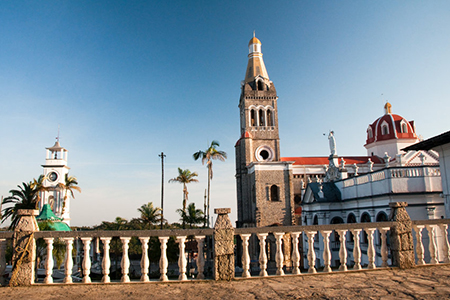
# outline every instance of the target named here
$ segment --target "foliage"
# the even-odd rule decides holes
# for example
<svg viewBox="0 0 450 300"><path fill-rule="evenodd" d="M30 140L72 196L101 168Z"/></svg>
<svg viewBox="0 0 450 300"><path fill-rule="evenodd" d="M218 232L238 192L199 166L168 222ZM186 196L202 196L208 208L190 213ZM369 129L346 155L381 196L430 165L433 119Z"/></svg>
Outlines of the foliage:
<svg viewBox="0 0 450 300"><path fill-rule="evenodd" d="M64 241L60 238L56 238L53 242L53 246L52 255L55 260L56 266L59 270L64 262L66 251L66 246ZM36 240L36 244L37 262L38 267L40 263L47 255L46 248L46 243L43 238ZM54 231L53 227L50 225L54 222L48 220L37 223L40 231Z"/></svg>
<svg viewBox="0 0 450 300"><path fill-rule="evenodd" d="M7 207L3 209L2 214L2 224L6 219L11 218L11 223L8 230L13 230L16 226L19 220L17 213L19 209L37 209L39 201L39 193L38 186L34 182L24 183L23 181L22 186L18 185L18 189L8 191L12 195L3 199L2 204L12 204L12 206Z"/></svg>
<svg viewBox="0 0 450 300"><path fill-rule="evenodd" d="M208 223L209 225L209 218L210 196L210 182L213 177L212 165L212 160L217 160L224 161L227 157L227 153L216 149L220 146L219 141L213 140L208 148L204 151L200 150L192 155L195 160L201 159L204 165L206 161L206 165L208 169L208 182L207 205L207 211L204 212L205 216L204 227Z"/></svg>
<svg viewBox="0 0 450 300"><path fill-rule="evenodd" d="M74 190L75 190L81 193L81 188L77 186L78 184L77 178L73 176L69 176L69 174L65 174L65 180L64 184L59 182L58 186L64 191L63 208L63 212L64 214L66 203L66 201L68 197L68 192L72 196L70 197L75 198L74 194Z"/></svg>
<svg viewBox="0 0 450 300"><path fill-rule="evenodd" d="M186 212L186 206L188 199L188 195L187 184L191 183L192 182L197 182L199 181L195 178L199 175L195 172L191 172L189 169L183 170L180 168L178 168L178 176L169 180L169 182L178 182L182 184L183 184L183 194L182 211ZM184 226L184 221L183 224Z"/></svg>
<svg viewBox="0 0 450 300"><path fill-rule="evenodd" d="M157 224L161 222L162 212L161 208L157 207L153 207L153 203L151 202L147 202L149 203L142 205L139 209L138 207L138 212L140 212L140 219L137 219L144 223L144 224L153 225ZM134 222L132 221L136 219L134 219L130 222ZM144 228L147 229L149 228Z"/></svg>
<svg viewBox="0 0 450 300"><path fill-rule="evenodd" d="M180 209L176 211L180 214L182 222L189 225L189 228L193 228L194 226L195 225L204 223L204 213L200 210L202 209L196 209L195 205L196 204L192 203L188 205L187 212Z"/></svg>

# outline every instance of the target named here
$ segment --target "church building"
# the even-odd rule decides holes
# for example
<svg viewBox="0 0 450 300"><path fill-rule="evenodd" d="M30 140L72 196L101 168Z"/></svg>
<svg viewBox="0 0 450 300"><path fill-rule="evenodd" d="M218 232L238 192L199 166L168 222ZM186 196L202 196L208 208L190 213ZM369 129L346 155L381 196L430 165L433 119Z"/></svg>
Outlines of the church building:
<svg viewBox="0 0 450 300"><path fill-rule="evenodd" d="M416 172L412 168L420 166L434 167L435 175L439 176L439 157L436 151L402 151L402 149L419 141L414 122L392 113L392 105L387 102L384 108L384 114L367 126L367 138L364 146L367 150L367 156L339 156L333 131L329 133L330 149L330 156L316 157L281 157L278 123L277 93L274 84L269 78L263 59L260 41L254 36L249 43L248 63L245 78L241 83L241 94L239 103L240 117L240 138L235 145L236 155L236 172L238 215L237 227L260 227L277 225L314 224L314 205L307 204L323 201L341 201L350 197L356 201L344 210L355 210L359 195L343 184L351 185L344 180L358 178L356 182L363 182L363 175L394 167L399 168L395 176L405 178L404 182L414 182L406 178ZM425 192L432 196L434 207L441 189L438 183L432 185L428 184L424 191L415 191L413 187L408 186L401 192L405 199L412 193L416 195ZM441 217L441 208L427 218ZM330 223L330 219L323 219L320 224ZM386 202L398 201L389 196ZM417 215L422 217L427 216L426 211ZM376 217L372 211L370 215L374 221ZM359 213L356 222L362 221Z"/></svg>

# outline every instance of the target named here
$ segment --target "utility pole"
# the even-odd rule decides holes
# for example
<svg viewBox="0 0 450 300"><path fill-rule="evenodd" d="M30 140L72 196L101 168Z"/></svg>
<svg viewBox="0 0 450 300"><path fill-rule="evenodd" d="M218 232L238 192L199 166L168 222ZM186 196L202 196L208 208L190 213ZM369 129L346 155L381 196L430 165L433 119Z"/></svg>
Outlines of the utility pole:
<svg viewBox="0 0 450 300"><path fill-rule="evenodd" d="M161 159L162 174L161 191L161 229L163 229L164 211L163 205L164 203L164 157L166 157L162 151L161 154L158 155Z"/></svg>
<svg viewBox="0 0 450 300"><path fill-rule="evenodd" d="M204 226L206 229L207 219L208 218L207 214L206 209L207 211L207 192L205 188L204 199Z"/></svg>

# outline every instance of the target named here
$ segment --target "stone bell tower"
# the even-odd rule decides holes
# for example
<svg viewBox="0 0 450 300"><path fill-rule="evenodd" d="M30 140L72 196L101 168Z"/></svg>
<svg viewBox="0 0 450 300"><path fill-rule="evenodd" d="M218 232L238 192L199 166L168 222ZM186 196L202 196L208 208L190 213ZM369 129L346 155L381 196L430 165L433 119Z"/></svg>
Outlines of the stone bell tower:
<svg viewBox="0 0 450 300"><path fill-rule="evenodd" d="M261 42L254 35L248 45L249 49L248 62L245 78L241 83L241 94L239 103L240 115L240 138L236 144L236 177L237 183L238 217L237 227L257 227L273 225L292 225L294 204L293 203L292 173L291 162L280 161L280 146L278 124L277 102L278 98L274 84L269 78L261 53Z"/></svg>

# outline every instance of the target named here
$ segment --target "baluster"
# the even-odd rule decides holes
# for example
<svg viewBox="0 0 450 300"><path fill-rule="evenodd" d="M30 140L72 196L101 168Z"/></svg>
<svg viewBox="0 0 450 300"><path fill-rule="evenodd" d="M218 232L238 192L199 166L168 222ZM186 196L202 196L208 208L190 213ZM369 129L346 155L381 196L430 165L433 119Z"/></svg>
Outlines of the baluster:
<svg viewBox="0 0 450 300"><path fill-rule="evenodd" d="M448 238L448 233L447 228L448 230L448 225L446 224L439 224L439 226L442 232L443 238L442 252L444 257L443 256L443 261L444 263L448 263L450 262L450 258L449 247L450 249Z"/></svg>
<svg viewBox="0 0 450 300"><path fill-rule="evenodd" d="M130 282L129 274L130 260L129 262L128 249L129 243L131 238L129 237L120 237L120 239L122 243L122 259L121 263L122 273L121 282L126 283Z"/></svg>
<svg viewBox="0 0 450 300"><path fill-rule="evenodd" d="M46 276L44 280L44 283L49 284L53 283L53 279L52 278L54 262L53 261L53 252L52 254L53 248L53 244L54 238L44 238L44 239L46 243L46 263L45 261Z"/></svg>
<svg viewBox="0 0 450 300"><path fill-rule="evenodd" d="M282 232L276 232L274 234L276 238L276 244L277 248L276 253L276 264L277 268L276 275L285 275L283 269L283 260L282 243L282 239L284 235L284 233Z"/></svg>
<svg viewBox="0 0 450 300"><path fill-rule="evenodd" d="M344 229L338 229L340 230L335 230L338 232L340 241L340 248L339 252L340 262L339 271L347 271L347 264L346 266L347 260L346 240L346 234L348 230Z"/></svg>
<svg viewBox="0 0 450 300"><path fill-rule="evenodd" d="M249 243L249 239L251 235L252 234L240 234L240 236L242 239L243 251L242 258L242 262L243 270L242 277L245 278L251 277L251 275L249 271L250 262L250 258L248 249Z"/></svg>
<svg viewBox="0 0 450 300"><path fill-rule="evenodd" d="M102 275L103 273L102 282L105 283L110 283L110 276L109 278L111 264L110 257L110 245L111 237L101 237L100 239L103 243L103 251L104 249L102 264Z"/></svg>
<svg viewBox="0 0 450 300"><path fill-rule="evenodd" d="M418 265L423 265L425 264L424 259L424 250L422 238L422 231L425 226L423 225L415 225L413 227L416 233L416 254L418 259L417 264Z"/></svg>
<svg viewBox="0 0 450 300"><path fill-rule="evenodd" d="M368 265L368 269L374 269L376 268L375 263L375 254L374 241L374 237L373 235L376 228L366 228L365 230L368 236L368 245L367 254L369 263Z"/></svg>
<svg viewBox="0 0 450 300"><path fill-rule="evenodd" d="M179 275L178 280L185 281L187 280L186 271L186 262L187 264L185 253L185 246L186 236L177 236L177 242L179 245L179 257L178 261L179 271Z"/></svg>
<svg viewBox="0 0 450 300"><path fill-rule="evenodd" d="M305 232L308 238L308 256L307 254L308 262L309 266L308 273L315 273L317 272L315 268L315 261L316 257L314 247L314 238L317 233L317 231L307 231Z"/></svg>
<svg viewBox="0 0 450 300"><path fill-rule="evenodd" d="M66 246L65 265L64 263L65 274L64 283L69 284L73 282L72 280L73 260L72 256L73 244L74 238L63 238L64 242L65 241Z"/></svg>
<svg viewBox="0 0 450 300"><path fill-rule="evenodd" d="M387 237L387 231L391 229L388 227L382 227L384 228L380 228L379 230L381 237L381 247L382 267L388 267L388 262L387 264L388 256Z"/></svg>
<svg viewBox="0 0 450 300"><path fill-rule="evenodd" d="M295 274L300 275L301 273L299 267L300 253L299 255L298 243L299 243L298 239L301 233L302 232L293 232L291 233L292 237L292 241L293 245L292 255L293 267L292 274Z"/></svg>
<svg viewBox="0 0 450 300"><path fill-rule="evenodd" d="M84 274L82 282L85 283L91 283L91 280L89 276L90 274L91 263L90 254L90 245L92 238L88 237L81 238L83 245L84 256L82 264L83 274Z"/></svg>
<svg viewBox="0 0 450 300"><path fill-rule="evenodd" d="M6 245L7 247L6 239L0 239L0 285L5 285L5 280L4 276L6 268L6 257L5 259L6 251Z"/></svg>
<svg viewBox="0 0 450 300"><path fill-rule="evenodd" d="M258 233L257 235L260 242L260 256L259 254L260 271L259 276L268 276L267 270L267 264L266 245L265 241L268 234L269 233Z"/></svg>
<svg viewBox="0 0 450 300"><path fill-rule="evenodd" d="M148 246L149 238L147 237L139 237L139 239L142 245L142 254L140 266L141 268L141 276L140 281L144 282L148 282L149 280L148 271L149 273L149 263L148 250Z"/></svg>
<svg viewBox="0 0 450 300"><path fill-rule="evenodd" d="M197 274L197 279L203 279L205 278L203 273L204 271L205 260L204 253L204 244L205 236L196 236L196 239L198 247L197 266L198 276Z"/></svg>
<svg viewBox="0 0 450 300"><path fill-rule="evenodd" d="M330 230L326 230L328 231L320 231L323 237L324 250L323 255L324 263L324 267L323 272L330 272L332 271L330 266L331 258L331 254L329 244L329 240L330 234L333 232Z"/></svg>
<svg viewBox="0 0 450 300"><path fill-rule="evenodd" d="M428 231L429 241L430 262L430 264L438 264L439 262L437 258L437 249L435 239L435 234L436 236L435 229L435 225L426 225L427 231Z"/></svg>
<svg viewBox="0 0 450 300"><path fill-rule="evenodd" d="M353 229L351 231L353 235L354 243L353 256L354 260L354 264L353 268L354 270L358 270L362 269L361 264L361 258L360 239L360 232L363 230L359 229Z"/></svg>
<svg viewBox="0 0 450 300"><path fill-rule="evenodd" d="M160 264L160 281L168 281L167 272L168 264L166 251L167 249L167 242L169 238L170 237L158 237L161 245L160 247L161 251Z"/></svg>

